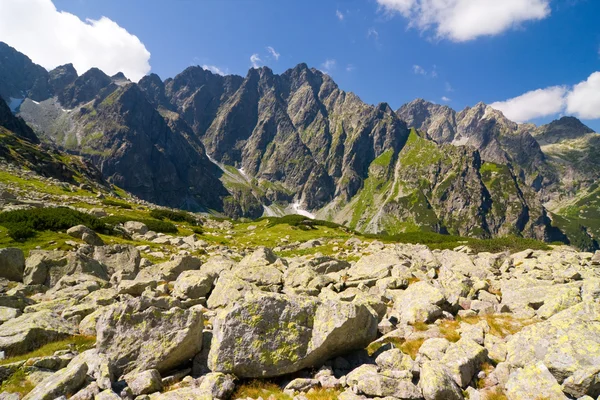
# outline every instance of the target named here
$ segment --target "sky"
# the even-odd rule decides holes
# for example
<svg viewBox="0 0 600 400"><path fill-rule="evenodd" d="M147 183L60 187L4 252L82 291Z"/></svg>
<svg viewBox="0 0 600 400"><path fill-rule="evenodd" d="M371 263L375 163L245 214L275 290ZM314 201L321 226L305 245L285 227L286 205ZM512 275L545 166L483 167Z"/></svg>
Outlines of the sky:
<svg viewBox="0 0 600 400"><path fill-rule="evenodd" d="M35 62L49 69L72 61L80 74L95 65L111 75L119 71L136 81L151 71L166 80L192 65L200 65L216 73L246 75L250 68L268 66L278 74L303 62L330 75L343 90L354 92L369 104L388 102L394 110L418 97L459 110L482 101L502 111L511 119L518 122L546 123L563 115L575 115L596 131L600 128L600 0L206 0L0 0L0 39L28 55Z"/></svg>

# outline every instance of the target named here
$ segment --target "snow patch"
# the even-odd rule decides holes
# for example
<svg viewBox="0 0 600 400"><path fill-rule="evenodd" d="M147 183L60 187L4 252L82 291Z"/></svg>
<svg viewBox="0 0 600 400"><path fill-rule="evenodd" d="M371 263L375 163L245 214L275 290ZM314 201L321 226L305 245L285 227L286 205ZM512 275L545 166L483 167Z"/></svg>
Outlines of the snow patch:
<svg viewBox="0 0 600 400"><path fill-rule="evenodd" d="M240 169L237 169L240 174L246 178L248 178L248 176L244 170L243 168L238 168Z"/></svg>
<svg viewBox="0 0 600 400"><path fill-rule="evenodd" d="M36 101L32 100L31 100L34 104L39 105L40 103Z"/></svg>
<svg viewBox="0 0 600 400"><path fill-rule="evenodd" d="M298 214L307 217L311 219L315 219L316 217L315 215L305 210L301 209L301 205L299 201L297 201L291 205L296 214Z"/></svg>
<svg viewBox="0 0 600 400"><path fill-rule="evenodd" d="M26 99L22 98L13 98L11 97L8 105L11 111L11 112L16 113L21 105L24 101Z"/></svg>

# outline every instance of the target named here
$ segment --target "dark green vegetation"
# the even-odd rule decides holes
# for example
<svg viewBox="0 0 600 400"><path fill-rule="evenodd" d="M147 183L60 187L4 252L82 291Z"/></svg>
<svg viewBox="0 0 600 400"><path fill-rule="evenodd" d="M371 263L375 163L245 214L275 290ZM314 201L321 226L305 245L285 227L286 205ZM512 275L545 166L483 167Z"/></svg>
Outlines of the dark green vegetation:
<svg viewBox="0 0 600 400"><path fill-rule="evenodd" d="M84 225L96 231L102 231L106 229L105 224L96 217L74 210L67 208L60 207L58 208L43 208L27 210L17 210L0 213L0 224L8 229L10 237L17 241L23 240L35 236L36 232L45 231L52 231L56 232L68 229L77 225Z"/></svg>
<svg viewBox="0 0 600 400"><path fill-rule="evenodd" d="M101 221L110 226L115 226L119 224L123 224L129 221L135 221L143 223L148 226L149 230L162 233L177 233L178 231L177 226L170 222L153 219L139 218L133 218L126 216L111 216L100 219Z"/></svg>
<svg viewBox="0 0 600 400"><path fill-rule="evenodd" d="M198 225L198 220L187 212L183 211L178 211L158 209L153 209L155 210L151 210L150 215L151 217L156 219L161 220L167 219L176 222L186 222L192 225Z"/></svg>
<svg viewBox="0 0 600 400"><path fill-rule="evenodd" d="M321 220L311 219L307 217L300 215L288 215L281 217L266 217L255 220L258 222L264 220L268 220L267 227L269 228L274 227L278 225L284 224L304 230L314 230L318 226L328 227L334 229L342 229L351 232L351 230L343 226L333 222Z"/></svg>
<svg viewBox="0 0 600 400"><path fill-rule="evenodd" d="M116 200L110 199L103 199L102 202L103 205L111 206L120 208L125 209L132 209L132 206L127 203L123 201Z"/></svg>

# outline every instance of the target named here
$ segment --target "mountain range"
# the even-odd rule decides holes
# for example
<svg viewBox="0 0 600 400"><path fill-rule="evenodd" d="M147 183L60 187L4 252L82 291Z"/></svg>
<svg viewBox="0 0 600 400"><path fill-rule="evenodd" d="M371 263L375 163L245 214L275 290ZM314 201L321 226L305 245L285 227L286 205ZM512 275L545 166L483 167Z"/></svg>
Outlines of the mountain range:
<svg viewBox="0 0 600 400"><path fill-rule="evenodd" d="M518 124L507 119L501 112L481 103L458 112L448 107L417 99L394 111L387 103L368 105L353 93L341 90L330 76L303 63L278 75L266 67L251 69L245 77L217 75L200 67L191 67L164 81L154 73L133 84L122 73L111 77L95 67L79 76L72 64L61 66L49 72L9 46L0 42L0 98L0 126L45 151L64 151L79 157L100 175L99 179L115 185L143 199L165 206L224 215L235 219L299 213L345 225L362 232L395 234L401 232L428 231L483 238L516 235L548 241L563 240L588 250L599 248L596 239L600 234L600 136L573 117L564 117L547 125Z"/></svg>

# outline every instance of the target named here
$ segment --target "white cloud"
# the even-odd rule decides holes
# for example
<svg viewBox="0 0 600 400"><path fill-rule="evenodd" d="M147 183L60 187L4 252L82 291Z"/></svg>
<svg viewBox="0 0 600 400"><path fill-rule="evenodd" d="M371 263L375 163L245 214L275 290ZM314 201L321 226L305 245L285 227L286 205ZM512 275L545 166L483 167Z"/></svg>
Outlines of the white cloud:
<svg viewBox="0 0 600 400"><path fill-rule="evenodd" d="M444 96L440 99L444 102L451 102L451 99L445 96Z"/></svg>
<svg viewBox="0 0 600 400"><path fill-rule="evenodd" d="M277 52L273 47L269 46L267 48L268 51L276 61L278 61L280 57L280 53Z"/></svg>
<svg viewBox="0 0 600 400"><path fill-rule="evenodd" d="M343 21L345 17L345 16L340 10L336 10L336 17L341 21Z"/></svg>
<svg viewBox="0 0 600 400"><path fill-rule="evenodd" d="M600 72L595 72L585 81L575 85L571 92L568 95L566 100L567 104L567 112L584 119L600 119Z"/></svg>
<svg viewBox="0 0 600 400"><path fill-rule="evenodd" d="M367 36L368 38L372 37L376 40L380 39L379 38L379 34L377 30L373 28L369 28L367 32Z"/></svg>
<svg viewBox="0 0 600 400"><path fill-rule="evenodd" d="M322 71L328 73L330 72L336 68L337 63L335 59L328 59L321 65Z"/></svg>
<svg viewBox="0 0 600 400"><path fill-rule="evenodd" d="M357 68L352 64L348 64L346 68L347 73L348 72L351 72L355 70Z"/></svg>
<svg viewBox="0 0 600 400"><path fill-rule="evenodd" d="M481 36L487 36L496 35L513 28L526 21L543 19L551 15L550 0L376 0L387 11L391 13L399 13L410 21L409 25L423 31L434 29L438 38L445 38L458 42L469 41Z"/></svg>
<svg viewBox="0 0 600 400"><path fill-rule="evenodd" d="M260 63L262 63L262 61L259 55L260 54L254 53L250 58L251 63L253 68L258 68L260 67Z"/></svg>
<svg viewBox="0 0 600 400"><path fill-rule="evenodd" d="M219 75L224 76L228 74L228 70L223 70L216 66L212 65L208 65L204 64L206 65L202 65L202 68L206 70L208 70L215 74Z"/></svg>
<svg viewBox="0 0 600 400"><path fill-rule="evenodd" d="M426 75L427 73L424 68L418 65L413 65L413 71L415 74L422 75Z"/></svg>
<svg viewBox="0 0 600 400"><path fill-rule="evenodd" d="M454 88L452 86L449 82L446 82L445 85L445 90L448 92L454 92Z"/></svg>
<svg viewBox="0 0 600 400"><path fill-rule="evenodd" d="M50 70L62 64L72 63L77 70L81 74L93 67L99 68L110 75L122 72L133 81L137 81L149 72L151 68L149 63L150 53L139 39L113 21L105 17L95 20L88 19L83 21L73 14L58 11L51 0L0 0L0 40L8 44L27 55L35 62Z"/></svg>
<svg viewBox="0 0 600 400"><path fill-rule="evenodd" d="M564 86L555 86L544 89L540 89L528 92L520 96L501 102L496 102L491 104L492 107L503 112L506 117L517 122L524 122L536 118L554 115L559 113L564 109L566 102L565 97L569 89Z"/></svg>

